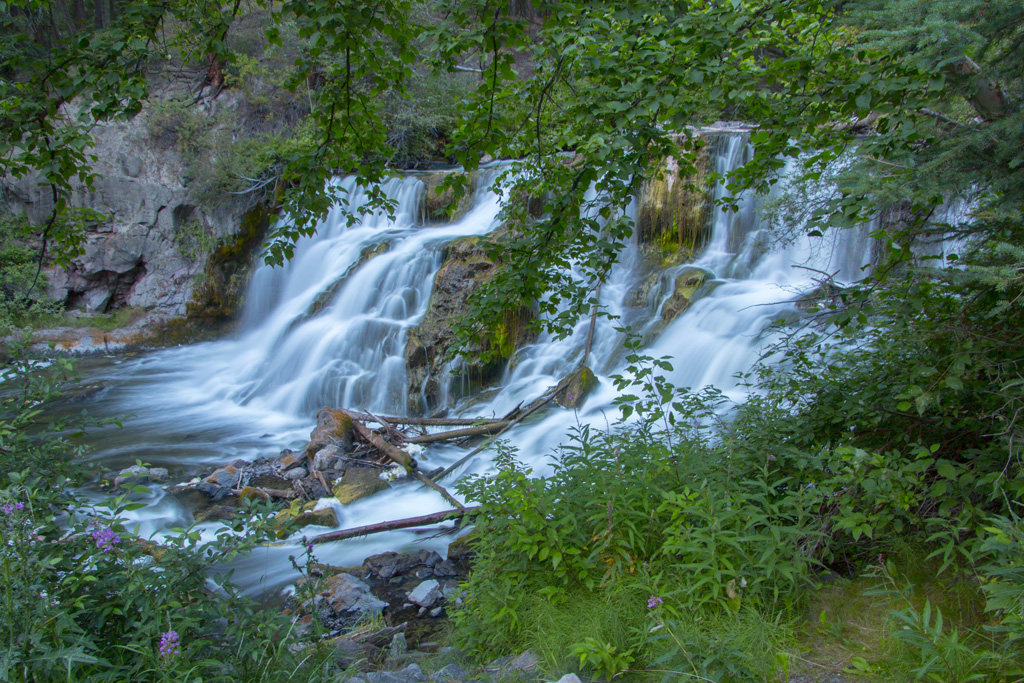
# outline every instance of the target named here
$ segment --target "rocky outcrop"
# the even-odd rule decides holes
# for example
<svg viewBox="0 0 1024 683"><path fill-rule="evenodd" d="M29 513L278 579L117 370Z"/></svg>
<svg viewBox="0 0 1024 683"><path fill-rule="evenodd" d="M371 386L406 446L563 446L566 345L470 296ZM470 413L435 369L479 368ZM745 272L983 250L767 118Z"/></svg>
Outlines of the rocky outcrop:
<svg viewBox="0 0 1024 683"><path fill-rule="evenodd" d="M443 370L457 342L453 323L466 312L468 299L475 290L494 275L498 266L486 256L481 239L473 237L456 241L449 246L446 260L436 275L428 308L419 325L409 333L405 354L409 380L408 391L410 411L429 412L438 407L444 392ZM535 332L528 326L535 316L531 308L525 306L504 312L501 318L485 328L478 329L476 338L465 351L463 371L470 385L483 386L495 381L514 352L534 338Z"/></svg>
<svg viewBox="0 0 1024 683"><path fill-rule="evenodd" d="M223 202L218 209L204 209L192 195L182 160L173 149L164 149L152 144L146 127L147 111L133 119L97 125L93 133L95 162L91 170L97 175L91 188L81 187L70 197L73 208L92 210L103 217L85 225L84 253L64 268L50 267L46 271L50 296L71 309L103 314L125 307L138 307L166 317L183 315L192 298L194 281L203 270L211 246L235 234L248 207L247 200L234 199ZM25 213L34 226L47 221L54 206L48 187L40 184L37 176L8 180L10 208Z"/></svg>
<svg viewBox="0 0 1024 683"><path fill-rule="evenodd" d="M454 222L463 216L472 207L476 186L477 174L469 174L465 193L461 198L457 199L452 188L444 186L444 182L453 173L449 171L439 171L423 174L421 178L425 186L425 191L423 196L421 220L426 224L436 224Z"/></svg>
<svg viewBox="0 0 1024 683"><path fill-rule="evenodd" d="M689 266L681 269L674 278L672 291L662 306L660 316L662 321L666 323L676 319L683 312L699 297L701 288L713 278L712 273L699 267Z"/></svg>

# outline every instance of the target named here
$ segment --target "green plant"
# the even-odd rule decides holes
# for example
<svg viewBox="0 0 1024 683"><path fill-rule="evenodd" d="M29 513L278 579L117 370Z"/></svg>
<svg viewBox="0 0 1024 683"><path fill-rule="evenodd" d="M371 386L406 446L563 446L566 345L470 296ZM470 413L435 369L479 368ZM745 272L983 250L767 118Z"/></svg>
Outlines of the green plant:
<svg viewBox="0 0 1024 683"><path fill-rule="evenodd" d="M324 674L327 654L313 643L299 644L289 616L261 610L215 570L219 564L250 551L274 532L265 511L253 502L234 526L221 529L212 540L204 540L196 529L179 529L159 540L140 538L122 515L142 505L130 498L151 493L142 485L98 507L79 500L68 486L78 473L76 458L82 451L72 422L49 419L48 404L59 395L59 384L69 365L63 361L50 366L21 360L5 369L0 396L0 533L5 541L0 546L0 679L17 683L60 681L180 681L270 681L313 680Z"/></svg>

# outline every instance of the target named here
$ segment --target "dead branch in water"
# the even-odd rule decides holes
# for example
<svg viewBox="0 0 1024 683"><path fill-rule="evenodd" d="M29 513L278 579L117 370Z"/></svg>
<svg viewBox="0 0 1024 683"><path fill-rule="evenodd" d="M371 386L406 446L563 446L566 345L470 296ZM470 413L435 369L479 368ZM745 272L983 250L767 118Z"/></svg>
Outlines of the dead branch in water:
<svg viewBox="0 0 1024 683"><path fill-rule="evenodd" d="M408 518L383 522L342 530L323 533L310 539L310 543L317 544L407 528L425 526L471 517L480 513L482 506L474 506L455 510L451 510Z"/></svg>

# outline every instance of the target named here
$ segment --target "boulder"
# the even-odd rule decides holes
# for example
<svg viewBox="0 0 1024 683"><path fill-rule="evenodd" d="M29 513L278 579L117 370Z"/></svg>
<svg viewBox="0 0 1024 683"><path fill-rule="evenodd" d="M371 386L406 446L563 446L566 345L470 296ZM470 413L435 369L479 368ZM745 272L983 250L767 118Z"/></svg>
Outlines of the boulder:
<svg viewBox="0 0 1024 683"><path fill-rule="evenodd" d="M410 592L408 597L410 602L425 608L430 608L442 598L439 581L431 579L423 582Z"/></svg>
<svg viewBox="0 0 1024 683"><path fill-rule="evenodd" d="M599 382L594 374L588 367L584 366L573 373L565 387L557 395L555 400L562 408L576 409L582 406L591 392L598 386Z"/></svg>
<svg viewBox="0 0 1024 683"><path fill-rule="evenodd" d="M342 452L349 452L352 448L354 437L354 430L352 419L342 411L328 408L324 408L317 412L317 425L310 436L310 442L305 450L307 456L312 457L320 450L326 446L331 445L338 447Z"/></svg>
<svg viewBox="0 0 1024 683"><path fill-rule="evenodd" d="M134 465L120 471L114 479L114 486L119 487L135 485L146 485L152 482L158 482L167 481L169 477L169 471L165 468L152 468L141 465Z"/></svg>
<svg viewBox="0 0 1024 683"><path fill-rule="evenodd" d="M336 614L357 616L361 615L374 616L380 614L388 604L378 599L371 594L369 585L363 581L347 573L339 573L325 580L324 587L314 599L315 606L319 608L327 608Z"/></svg>
<svg viewBox="0 0 1024 683"><path fill-rule="evenodd" d="M378 492L389 488L388 484L381 480L378 469L372 468L351 468L346 470L340 481L335 484L332 490L333 494L343 505L347 505Z"/></svg>
<svg viewBox="0 0 1024 683"><path fill-rule="evenodd" d="M709 271L693 266L681 268L674 280L672 292L666 300L661 309L661 320L667 323L675 319L691 305L699 297L701 288L714 277Z"/></svg>
<svg viewBox="0 0 1024 683"><path fill-rule="evenodd" d="M450 187L442 187L445 181L453 172L440 171L423 175L422 179L425 187L423 198L421 219L427 224L434 224L454 222L463 216L472 207L476 182L476 174L470 174L467 180L466 192L460 199L456 200L454 192Z"/></svg>

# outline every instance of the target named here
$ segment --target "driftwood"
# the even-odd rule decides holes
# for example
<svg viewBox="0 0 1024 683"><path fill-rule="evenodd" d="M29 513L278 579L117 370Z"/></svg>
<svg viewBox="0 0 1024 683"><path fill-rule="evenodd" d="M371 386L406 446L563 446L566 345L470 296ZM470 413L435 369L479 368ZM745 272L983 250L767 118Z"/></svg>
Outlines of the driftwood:
<svg viewBox="0 0 1024 683"><path fill-rule="evenodd" d="M377 448L393 461L403 466L409 474L428 487L436 491L450 503L460 510L464 509L463 505L446 490L435 482L424 475L418 469L417 462L404 451L388 442L382 437L376 434L359 421L353 418L353 426L357 434ZM347 416L352 417L347 411L342 410Z"/></svg>
<svg viewBox="0 0 1024 683"><path fill-rule="evenodd" d="M433 418L411 417L385 416L377 417L371 414L352 411L346 411L349 416L355 420L375 422L383 420L392 425L401 424L419 426L477 426L495 422L503 422L506 418L492 418L488 419L470 418Z"/></svg>
<svg viewBox="0 0 1024 683"><path fill-rule="evenodd" d="M481 506L473 506L455 510L451 510L398 520L389 521L342 530L329 532L318 535L309 540L310 543L317 544L401 529L437 524L442 522L475 516L481 512Z"/></svg>
<svg viewBox="0 0 1024 683"><path fill-rule="evenodd" d="M405 439L406 443L419 444L427 444L442 441L467 437L486 435L490 435L503 430L508 424L508 422L493 422L488 424L436 433L410 437Z"/></svg>
<svg viewBox="0 0 1024 683"><path fill-rule="evenodd" d="M538 399L523 412L509 422L490 439L485 442L436 476L433 481L439 481L450 474L459 467L491 445L496 439L513 426L552 401L558 394L571 380L574 375L570 374Z"/></svg>

